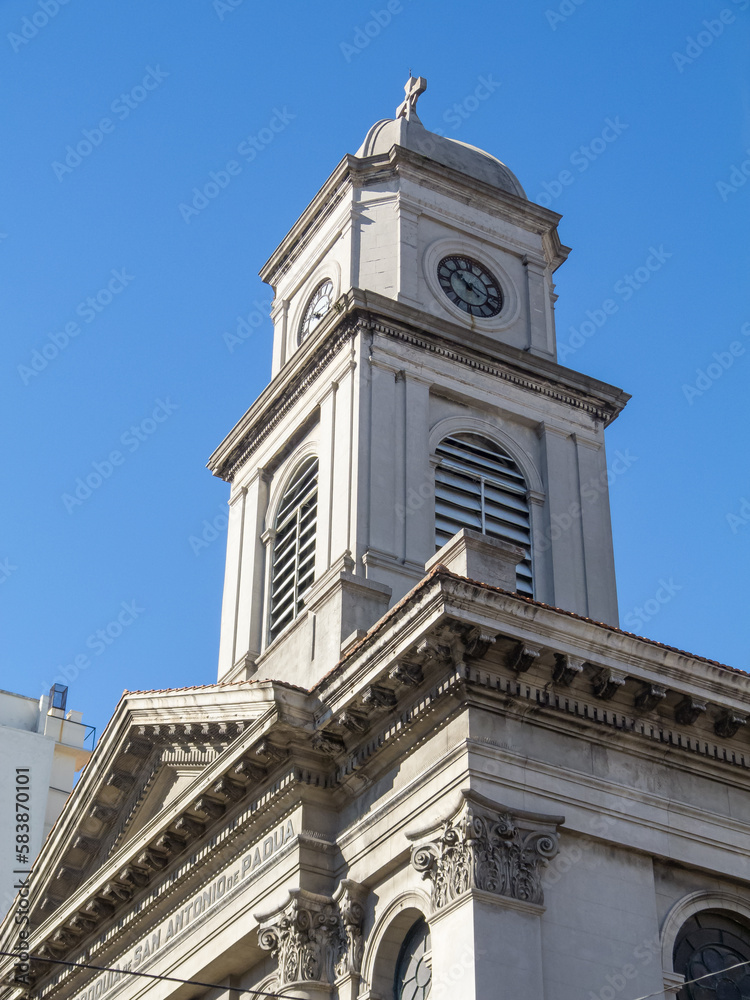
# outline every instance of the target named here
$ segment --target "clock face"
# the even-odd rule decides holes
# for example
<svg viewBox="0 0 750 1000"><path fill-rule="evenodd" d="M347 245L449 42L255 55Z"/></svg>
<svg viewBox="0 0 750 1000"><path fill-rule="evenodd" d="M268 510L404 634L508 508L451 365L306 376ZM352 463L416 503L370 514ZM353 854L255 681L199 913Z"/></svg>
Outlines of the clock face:
<svg viewBox="0 0 750 1000"><path fill-rule="evenodd" d="M482 265L472 258L458 255L445 257L438 263L437 274L439 282L444 292L453 303L469 315L481 318L488 318L499 314L503 304L503 296L497 279Z"/></svg>
<svg viewBox="0 0 750 1000"><path fill-rule="evenodd" d="M333 299L333 282L329 279L325 279L314 291L309 301L300 325L299 336L300 342L312 333L323 318L331 308Z"/></svg>

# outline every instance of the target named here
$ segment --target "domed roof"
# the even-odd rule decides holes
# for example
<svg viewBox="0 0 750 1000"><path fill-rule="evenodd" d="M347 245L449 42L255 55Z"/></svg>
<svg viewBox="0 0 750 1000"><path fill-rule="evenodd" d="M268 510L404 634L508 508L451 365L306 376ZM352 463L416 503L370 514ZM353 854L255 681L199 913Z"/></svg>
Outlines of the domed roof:
<svg viewBox="0 0 750 1000"><path fill-rule="evenodd" d="M410 118L400 117L378 121L370 129L356 154L359 158L388 153L395 144L422 154L439 163L519 197L526 199L525 193L520 183L510 169L492 155L474 146L431 132L424 127L416 115L412 114Z"/></svg>

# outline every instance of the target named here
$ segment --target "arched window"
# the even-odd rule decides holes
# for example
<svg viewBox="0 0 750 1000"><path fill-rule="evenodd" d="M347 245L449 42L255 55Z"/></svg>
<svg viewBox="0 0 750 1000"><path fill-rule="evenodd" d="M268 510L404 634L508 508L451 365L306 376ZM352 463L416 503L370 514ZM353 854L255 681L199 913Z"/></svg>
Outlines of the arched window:
<svg viewBox="0 0 750 1000"><path fill-rule="evenodd" d="M420 919L411 928L407 934L400 951L396 967L394 987L394 1000L425 1000L429 997L432 977L431 962L431 948L429 927L424 920Z"/></svg>
<svg viewBox="0 0 750 1000"><path fill-rule="evenodd" d="M526 484L523 475L514 461L492 441L479 435L467 433L446 436L435 450L439 459L435 479L435 509L436 549L441 548L459 529L468 528L513 542L525 548L526 557L517 569L517 592L533 597L530 518Z"/></svg>
<svg viewBox="0 0 750 1000"><path fill-rule="evenodd" d="M730 914L711 911L701 911L690 918L681 929L674 946L674 970L684 975L686 982L678 994L679 1000L750 1000L750 963L750 947L750 933L747 927L733 919Z"/></svg>
<svg viewBox="0 0 750 1000"><path fill-rule="evenodd" d="M311 456L299 466L284 493L276 517L272 559L270 613L270 642L302 611L305 593L314 580L317 509L318 459Z"/></svg>

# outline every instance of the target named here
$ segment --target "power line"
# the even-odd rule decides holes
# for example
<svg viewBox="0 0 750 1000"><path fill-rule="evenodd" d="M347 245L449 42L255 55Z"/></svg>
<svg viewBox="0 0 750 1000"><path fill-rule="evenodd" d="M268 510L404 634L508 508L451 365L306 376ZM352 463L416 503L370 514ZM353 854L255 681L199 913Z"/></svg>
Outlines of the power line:
<svg viewBox="0 0 750 1000"><path fill-rule="evenodd" d="M650 1000L654 997L661 996L663 993L681 990L683 986L690 985L705 979L714 977L728 971L750 965L750 961L744 961L717 971L703 975L694 979L685 981L679 985L664 988L655 993L649 994L642 997L636 998L636 1000Z"/></svg>
<svg viewBox="0 0 750 1000"><path fill-rule="evenodd" d="M164 981L170 981L186 985L197 985L205 988L231 991L239 993L245 993L282 1000L304 1000L299 997L292 997L287 994L279 994L261 990L242 988L193 980L187 980L176 977L153 974L131 970L103 967L91 964L44 958L40 956L29 955L29 961L37 961L105 972L116 972L122 975L132 975ZM19 958L17 952L0 951L0 956Z"/></svg>
<svg viewBox="0 0 750 1000"><path fill-rule="evenodd" d="M176 977L153 974L131 970L103 967L91 964L44 958L40 956L29 955L29 961L36 961L106 972L116 972L121 975L130 975L150 978L155 980L176 982L185 985L196 985L206 988L232 991L239 993L245 993L282 1000L303 1000L303 998L289 996L256 989L250 989L207 983L195 980L187 980ZM678 985L664 988L656 992L639 997L634 1000L651 1000L668 992L677 991L688 985L717 976L725 972L750 965L750 959L684 982ZM0 956L4 956L18 958L18 954L13 952L0 951Z"/></svg>

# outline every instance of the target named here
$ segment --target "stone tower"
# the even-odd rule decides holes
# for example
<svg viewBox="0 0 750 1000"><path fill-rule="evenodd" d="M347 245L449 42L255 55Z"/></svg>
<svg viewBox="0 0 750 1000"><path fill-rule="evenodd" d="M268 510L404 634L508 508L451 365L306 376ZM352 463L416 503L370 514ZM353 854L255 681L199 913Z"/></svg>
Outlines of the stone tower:
<svg viewBox="0 0 750 1000"><path fill-rule="evenodd" d="M617 629L603 431L628 399L623 393L556 364L552 275L567 253L556 237L557 215L528 202L511 171L489 154L429 133L415 114L424 80L411 80L395 118L372 126L356 156L345 157L262 271L276 291L273 381L212 457L211 469L232 483L219 681L202 687L125 693L0 932L0 1000L236 1000L286 997L295 1000L643 1000L680 990L680 1000L750 1000L750 678L742 672Z"/></svg>
<svg viewBox="0 0 750 1000"><path fill-rule="evenodd" d="M514 174L491 154L427 131L415 113L421 78L406 85L410 93L396 118L375 123L356 154L343 159L260 272L275 292L273 380L209 460L213 473L232 482L219 672L220 681L272 675L308 685L321 677L348 647L422 578L436 550L462 528L518 545L525 551L517 570L520 593L597 620L618 624L603 430L629 398L622 391L556 364L553 273L570 252L557 237L558 215L529 201ZM300 539L289 539L283 528L299 470L305 466L315 495ZM283 546L306 545L298 593L284 571ZM502 582L484 567L483 582Z"/></svg>

